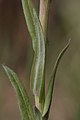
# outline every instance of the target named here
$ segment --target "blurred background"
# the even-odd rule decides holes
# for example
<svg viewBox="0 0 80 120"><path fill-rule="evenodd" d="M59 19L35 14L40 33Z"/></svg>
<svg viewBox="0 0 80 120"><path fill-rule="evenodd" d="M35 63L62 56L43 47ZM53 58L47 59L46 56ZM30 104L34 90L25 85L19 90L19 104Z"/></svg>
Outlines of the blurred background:
<svg viewBox="0 0 80 120"><path fill-rule="evenodd" d="M69 38L71 38L71 43L69 48L66 53L62 59L58 69L55 86L52 105L50 113L50 120L80 120L80 0L52 0L52 5L51 3L49 14L48 35L47 49L46 72L46 87L50 77L51 71L52 69L58 54L66 44L67 43ZM8 65L11 68L19 75L25 86L28 92L30 98L33 104L34 104L32 95L29 87L30 79L29 79L32 62L33 54L33 52L31 43L31 39L28 31L27 28L24 17L21 4L21 0L0 0L0 120L20 120L20 115L19 113L17 101L15 93L12 87L10 82L4 72L1 65L2 64Z"/></svg>

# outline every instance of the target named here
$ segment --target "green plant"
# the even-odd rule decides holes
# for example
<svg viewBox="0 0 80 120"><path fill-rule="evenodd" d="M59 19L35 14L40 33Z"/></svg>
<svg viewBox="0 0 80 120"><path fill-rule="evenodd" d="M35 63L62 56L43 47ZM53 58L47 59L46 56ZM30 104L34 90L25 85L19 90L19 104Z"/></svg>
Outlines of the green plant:
<svg viewBox="0 0 80 120"><path fill-rule="evenodd" d="M53 68L53 69L49 83L47 93L45 96L45 64L46 58L45 60L46 47L47 29L48 14L49 10L49 6L51 1L49 0L40 0L40 2L40 4L38 0L37 2L36 0L38 6L36 9L35 11L35 9L31 1L32 0L22 0L22 4L25 18L29 32L31 36L32 41L32 45L34 52L34 56L32 68L31 72L30 83L31 89L34 95L35 103L35 108L33 109L32 105L30 102L29 98L25 89L21 81L15 72L14 72L9 68L8 67L3 65L3 67L13 86L17 95L21 117L22 120L48 120L49 116L50 106L51 106L53 90L54 86L55 78L58 66L61 59L63 55L69 46L70 42L70 40L68 43L65 48L61 51L57 59ZM39 8L39 3L40 5L40 7Z"/></svg>

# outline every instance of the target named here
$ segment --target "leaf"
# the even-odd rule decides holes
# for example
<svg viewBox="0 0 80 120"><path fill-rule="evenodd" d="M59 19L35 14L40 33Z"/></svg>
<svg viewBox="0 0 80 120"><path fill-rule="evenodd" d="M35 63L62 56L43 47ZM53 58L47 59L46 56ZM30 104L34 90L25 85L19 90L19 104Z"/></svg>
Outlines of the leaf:
<svg viewBox="0 0 80 120"><path fill-rule="evenodd" d="M22 1L22 5L25 18L28 29L32 39L33 39L32 43L33 41L33 48L35 51L35 44L36 40L35 42L36 38L36 34L34 21L33 8L31 1L32 0L20 0Z"/></svg>
<svg viewBox="0 0 80 120"><path fill-rule="evenodd" d="M30 35L31 35L33 47L34 53L33 65L32 66L31 75L30 79L31 77L31 88L34 94L35 95L39 96L41 102L43 95L44 97L44 73L45 57L45 42L43 32L42 27L40 23L39 19L35 10L30 0L22 0L23 9L26 21Z"/></svg>
<svg viewBox="0 0 80 120"><path fill-rule="evenodd" d="M18 77L16 73L11 70L11 69L6 66L3 65L3 67L7 75L10 80L11 83L14 88L17 95L19 106L22 119L23 120L35 120L34 114L31 103L30 102L28 96L24 87L21 81Z"/></svg>
<svg viewBox="0 0 80 120"><path fill-rule="evenodd" d="M62 57L68 48L70 43L70 39L68 43L66 46L60 53L57 58L56 62L53 69L50 81L48 87L47 95L46 95L44 107L43 114L42 116L45 117L47 114L47 118L48 117L51 104L52 100L53 88L54 88L55 78L58 66Z"/></svg>

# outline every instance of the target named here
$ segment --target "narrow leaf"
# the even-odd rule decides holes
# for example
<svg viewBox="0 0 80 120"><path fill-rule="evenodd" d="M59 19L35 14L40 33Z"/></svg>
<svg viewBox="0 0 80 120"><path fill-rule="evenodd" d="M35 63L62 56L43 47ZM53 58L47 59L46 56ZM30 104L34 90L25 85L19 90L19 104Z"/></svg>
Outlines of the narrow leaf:
<svg viewBox="0 0 80 120"><path fill-rule="evenodd" d="M28 96L24 87L21 81L18 77L16 73L11 70L11 69L6 66L3 65L3 67L7 75L10 80L12 85L14 88L17 95L19 106L22 119L23 120L35 120L34 114L31 103L30 102Z"/></svg>
<svg viewBox="0 0 80 120"><path fill-rule="evenodd" d="M70 39L68 43L66 46L60 53L57 58L56 62L53 69L50 81L48 87L48 89L45 101L43 113L43 117L47 115L47 118L49 113L49 112L52 100L53 88L54 88L55 78L58 66L62 57L68 48L70 43Z"/></svg>
<svg viewBox="0 0 80 120"><path fill-rule="evenodd" d="M22 1L22 5L25 18L28 29L32 39L34 40L32 40L33 44L33 49L35 50L36 37L36 33L35 29L36 31L34 21L33 9L33 6L31 2L31 0L20 0Z"/></svg>
<svg viewBox="0 0 80 120"><path fill-rule="evenodd" d="M41 24L40 23L39 19L35 10L31 2L31 0L22 0L23 9L27 25L32 39L34 54L33 64L32 66L31 75L30 79L31 77L31 88L34 94L34 95L38 95L40 98L41 101L42 97L43 95L44 97L44 73L45 57L45 42L43 33Z"/></svg>

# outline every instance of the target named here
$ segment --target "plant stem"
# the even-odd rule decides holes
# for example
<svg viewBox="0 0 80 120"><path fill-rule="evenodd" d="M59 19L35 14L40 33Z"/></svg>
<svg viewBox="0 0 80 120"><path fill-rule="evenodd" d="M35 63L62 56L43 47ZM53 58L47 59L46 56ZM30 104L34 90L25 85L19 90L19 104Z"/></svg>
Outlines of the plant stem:
<svg viewBox="0 0 80 120"><path fill-rule="evenodd" d="M48 26L48 16L49 12L50 0L40 0L40 5L39 18L43 29L45 40L46 43L47 36L47 32L48 28L47 30Z"/></svg>

